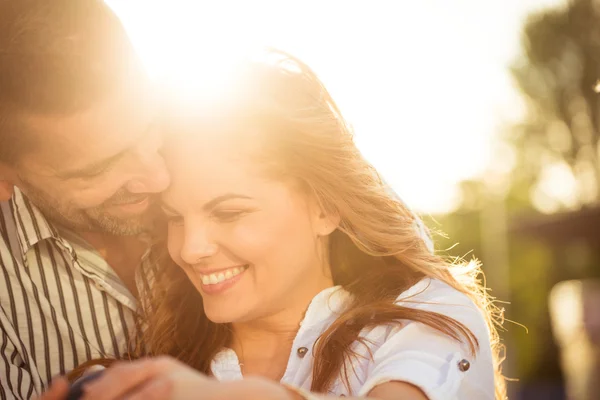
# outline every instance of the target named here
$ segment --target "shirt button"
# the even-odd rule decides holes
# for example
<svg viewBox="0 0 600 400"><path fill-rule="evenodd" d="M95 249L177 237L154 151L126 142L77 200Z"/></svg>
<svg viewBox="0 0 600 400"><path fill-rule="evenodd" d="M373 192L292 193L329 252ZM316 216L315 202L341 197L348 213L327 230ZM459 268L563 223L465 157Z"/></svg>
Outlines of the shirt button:
<svg viewBox="0 0 600 400"><path fill-rule="evenodd" d="M458 367L460 371L465 372L469 370L470 368L470 363L468 360L464 359L462 359L462 360L458 362Z"/></svg>
<svg viewBox="0 0 600 400"><path fill-rule="evenodd" d="M308 350L306 347L300 347L299 349L298 347L297 353L300 358L305 358L303 357L307 354Z"/></svg>

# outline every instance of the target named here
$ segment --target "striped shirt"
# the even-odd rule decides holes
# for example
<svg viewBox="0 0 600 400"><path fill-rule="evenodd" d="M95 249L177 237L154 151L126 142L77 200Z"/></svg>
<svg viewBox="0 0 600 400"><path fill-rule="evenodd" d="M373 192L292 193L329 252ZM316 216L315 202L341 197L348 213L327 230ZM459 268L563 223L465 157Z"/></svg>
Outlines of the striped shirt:
<svg viewBox="0 0 600 400"><path fill-rule="evenodd" d="M77 235L59 230L45 219L38 209L29 202L16 188L11 201L0 203L0 399L29 399L42 393L53 376L67 372L87 360L102 357L118 357L126 351L131 334L136 330L136 300L107 263L93 248ZM147 252L141 260L142 265L151 262Z"/></svg>

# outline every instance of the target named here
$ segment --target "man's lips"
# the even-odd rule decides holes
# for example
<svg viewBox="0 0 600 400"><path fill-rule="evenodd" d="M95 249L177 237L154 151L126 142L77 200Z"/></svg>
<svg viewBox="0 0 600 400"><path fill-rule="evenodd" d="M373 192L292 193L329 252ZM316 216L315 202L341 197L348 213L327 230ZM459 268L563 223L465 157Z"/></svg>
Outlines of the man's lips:
<svg viewBox="0 0 600 400"><path fill-rule="evenodd" d="M115 202L112 202L108 205L112 206L116 206L133 205L141 203L147 200L151 196L147 195L142 195L144 196L139 196L134 198L130 198L123 200Z"/></svg>
<svg viewBox="0 0 600 400"><path fill-rule="evenodd" d="M151 205L152 196L147 196L136 199L134 203L130 200L126 203L121 203L111 204L108 209L116 211L120 213L133 214L139 214L147 211Z"/></svg>

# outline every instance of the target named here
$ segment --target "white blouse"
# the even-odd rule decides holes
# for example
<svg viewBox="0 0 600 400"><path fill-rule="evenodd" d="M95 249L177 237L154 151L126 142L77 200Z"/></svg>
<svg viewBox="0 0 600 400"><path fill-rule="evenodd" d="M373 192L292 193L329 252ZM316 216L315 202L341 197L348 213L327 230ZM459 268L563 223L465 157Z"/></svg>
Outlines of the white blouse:
<svg viewBox="0 0 600 400"><path fill-rule="evenodd" d="M346 387L339 376L330 389L331 396L366 396L375 386L392 381L408 382L418 387L432 400L494 400L494 382L493 363L488 329L481 312L468 297L443 282L426 278L402 293L398 298L397 304L444 314L465 325L478 338L479 350L474 358L467 346L421 323L406 321L402 324L381 326L363 330L360 335L365 338L368 349L363 344L355 343L355 349L362 357L353 358L349 367L350 387ZM322 291L311 302L295 338L287 367L281 382L305 390L310 390L313 362L313 346L318 338L335 320L350 302L352 296L338 285ZM237 356L233 350L226 348L217 354L211 365L213 376L222 381L238 380L243 378Z"/></svg>

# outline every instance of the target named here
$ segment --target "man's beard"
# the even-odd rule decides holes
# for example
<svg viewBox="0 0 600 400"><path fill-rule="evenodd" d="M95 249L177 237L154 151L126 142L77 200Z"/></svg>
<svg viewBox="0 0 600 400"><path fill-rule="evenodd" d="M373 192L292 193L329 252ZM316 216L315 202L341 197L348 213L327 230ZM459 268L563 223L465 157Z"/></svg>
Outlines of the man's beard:
<svg viewBox="0 0 600 400"><path fill-rule="evenodd" d="M47 219L74 231L101 232L119 236L127 236L140 234L146 232L152 232L155 227L155 223L159 214L156 201L151 201L151 205L144 213L126 218L112 216L105 210L112 205L133 202L147 196L154 197L150 194L133 194L122 188L114 195L99 206L83 210L74 207L54 199L43 191L26 182L21 181L20 187L29 200L38 208Z"/></svg>

